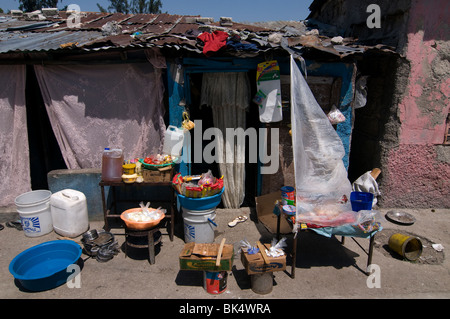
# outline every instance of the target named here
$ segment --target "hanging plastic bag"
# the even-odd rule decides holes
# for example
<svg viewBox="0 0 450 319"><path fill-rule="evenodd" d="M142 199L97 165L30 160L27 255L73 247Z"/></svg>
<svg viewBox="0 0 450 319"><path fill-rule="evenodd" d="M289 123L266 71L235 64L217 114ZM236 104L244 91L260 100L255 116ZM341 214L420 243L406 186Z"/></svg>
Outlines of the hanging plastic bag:
<svg viewBox="0 0 450 319"><path fill-rule="evenodd" d="M339 109L334 105L333 105L330 111L327 115L328 118L331 124L334 125L345 122L346 118L345 117Z"/></svg>
<svg viewBox="0 0 450 319"><path fill-rule="evenodd" d="M280 77L280 71L279 66L276 60L269 61L258 64L257 71L257 93L253 100L254 102L258 104L259 114L260 121L264 123L274 122L278 122L282 120L281 84Z"/></svg>
<svg viewBox="0 0 450 319"><path fill-rule="evenodd" d="M190 120L189 117L188 113L186 111L182 114L183 116L182 127L187 130L190 130L194 128L195 127L195 123Z"/></svg>
<svg viewBox="0 0 450 319"><path fill-rule="evenodd" d="M345 154L343 143L331 124L328 118L317 102L293 57L291 55L291 108L292 136L294 148L294 156L296 191L296 221L302 220L300 214L317 211L322 207L329 209L338 214L352 211L351 206L348 200L352 189L343 161Z"/></svg>

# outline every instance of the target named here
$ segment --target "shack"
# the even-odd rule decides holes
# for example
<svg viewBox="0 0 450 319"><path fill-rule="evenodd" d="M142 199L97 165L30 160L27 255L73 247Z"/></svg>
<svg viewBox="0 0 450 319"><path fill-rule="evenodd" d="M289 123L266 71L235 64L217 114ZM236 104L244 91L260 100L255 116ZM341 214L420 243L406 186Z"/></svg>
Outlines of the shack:
<svg viewBox="0 0 450 319"><path fill-rule="evenodd" d="M33 189L49 188L47 173L60 168L72 171L101 168L101 150L111 146L123 149L125 158L143 157L161 152L165 131L169 124L179 128L187 115L197 126L185 135L182 159L176 169L185 174L199 174L211 169L215 175L224 175L225 190L223 204L226 208L237 208L243 205L254 205L255 196L266 194L295 183L290 128L290 108L289 57L294 56L318 102L326 114L336 108L344 118L334 126L345 147L344 165L355 178L373 166L373 162L362 165L367 154L353 149L352 134L355 123L355 102L359 108L365 106L364 93L366 88L360 80L360 68L374 67L373 60L389 68L399 55L392 46L384 44L365 44L352 37L334 37L322 32L318 26L308 21L281 21L245 25L224 17L217 22L210 18L164 14L136 14L46 11L41 13L4 15L0 21L0 59L2 138L0 202L1 206L13 205L15 196ZM279 75L278 102L278 118L262 120L261 107L257 101L261 87L257 81L259 65L275 60ZM222 155L211 152L212 146L227 143L226 138L206 132L213 126L225 133L226 128L239 128L256 133L256 140L249 132L244 141L233 141L226 146L234 150L234 161L224 165L204 158L206 148L216 158ZM275 171L262 175L262 170L275 163ZM278 135L277 143L271 143L273 131ZM254 157L254 153L266 155L265 162L258 156Z"/></svg>

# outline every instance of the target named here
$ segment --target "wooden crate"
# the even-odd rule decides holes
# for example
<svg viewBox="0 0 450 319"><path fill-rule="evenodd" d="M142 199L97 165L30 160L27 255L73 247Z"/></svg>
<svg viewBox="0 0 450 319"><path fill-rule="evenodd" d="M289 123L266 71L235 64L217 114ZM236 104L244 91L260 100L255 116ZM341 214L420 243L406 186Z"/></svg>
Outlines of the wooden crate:
<svg viewBox="0 0 450 319"><path fill-rule="evenodd" d="M159 171L158 170L154 171L154 170L143 169L142 173L144 181L145 182L170 182L171 180L171 169Z"/></svg>

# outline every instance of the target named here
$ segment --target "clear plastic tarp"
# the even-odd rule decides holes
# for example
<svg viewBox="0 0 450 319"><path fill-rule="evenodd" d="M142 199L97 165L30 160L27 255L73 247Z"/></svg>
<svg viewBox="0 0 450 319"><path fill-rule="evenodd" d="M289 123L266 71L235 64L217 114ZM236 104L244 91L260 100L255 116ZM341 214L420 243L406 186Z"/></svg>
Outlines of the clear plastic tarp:
<svg viewBox="0 0 450 319"><path fill-rule="evenodd" d="M329 226L333 227L355 222L356 214L352 210L349 199L352 188L343 161L345 154L343 143L313 95L293 56L291 54L291 116L296 188L296 226L300 223L309 223L320 226Z"/></svg>

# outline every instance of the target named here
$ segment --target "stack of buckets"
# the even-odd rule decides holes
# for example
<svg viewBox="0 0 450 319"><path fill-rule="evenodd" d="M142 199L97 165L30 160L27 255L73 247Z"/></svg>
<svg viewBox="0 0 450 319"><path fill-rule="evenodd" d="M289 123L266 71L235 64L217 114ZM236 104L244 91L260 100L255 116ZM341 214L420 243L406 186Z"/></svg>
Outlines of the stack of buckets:
<svg viewBox="0 0 450 319"><path fill-rule="evenodd" d="M182 209L182 213L184 224L185 242L206 243L214 243L214 230L217 225L215 222L216 212L216 207L220 204L221 198L224 189L224 187L220 193L212 196L200 198L190 198L179 194L178 197ZM210 271L203 271L204 285L204 289L211 294L219 294L225 291L227 286L227 272L225 271L218 272Z"/></svg>
<svg viewBox="0 0 450 319"><path fill-rule="evenodd" d="M37 237L45 235L53 231L65 237L76 237L88 230L89 226L86 198L83 193L75 190L67 189L52 194L50 190L37 190L28 192L18 196L15 200L16 209L19 215L24 233L28 237Z"/></svg>
<svg viewBox="0 0 450 319"><path fill-rule="evenodd" d="M179 194L178 197L182 209L182 213L184 224L185 242L187 243L191 242L202 243L214 243L214 230L217 225L215 222L216 214L216 208L220 203L224 189L219 193L213 196L198 198L191 198Z"/></svg>

